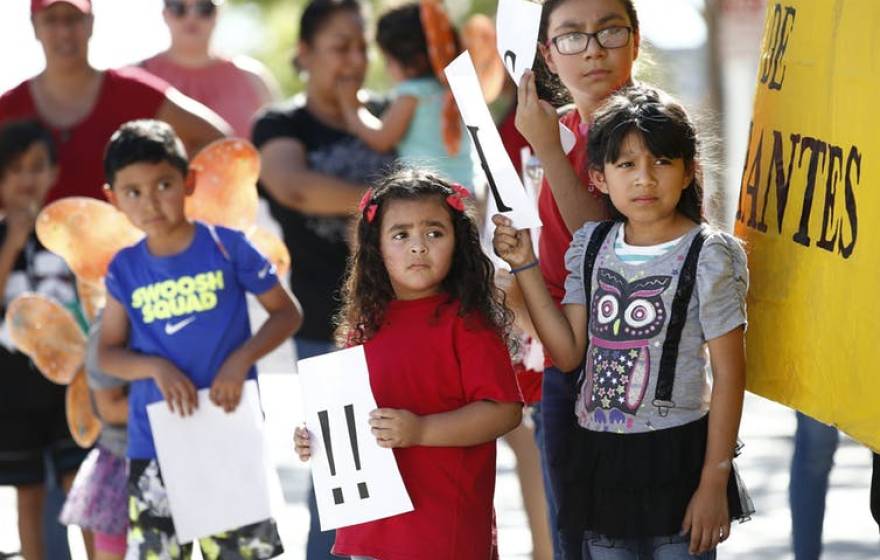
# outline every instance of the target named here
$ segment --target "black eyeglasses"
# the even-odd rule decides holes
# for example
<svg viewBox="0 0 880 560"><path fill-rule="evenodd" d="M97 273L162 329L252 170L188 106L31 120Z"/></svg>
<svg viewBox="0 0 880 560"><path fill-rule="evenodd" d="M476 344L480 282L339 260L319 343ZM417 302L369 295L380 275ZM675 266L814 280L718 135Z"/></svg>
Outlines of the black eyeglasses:
<svg viewBox="0 0 880 560"><path fill-rule="evenodd" d="M201 18L208 18L212 16L216 13L218 3L213 0L200 0L188 6L183 0L165 0L165 8L176 18L182 18L186 16L187 12L191 11Z"/></svg>
<svg viewBox="0 0 880 560"><path fill-rule="evenodd" d="M590 40L595 39L600 48L607 49L614 49L623 47L627 45L632 31L630 27L620 26L615 26L606 28L594 33L578 32L572 32L563 34L553 38L547 43L552 43L560 54L565 55L574 55L584 52L589 49Z"/></svg>

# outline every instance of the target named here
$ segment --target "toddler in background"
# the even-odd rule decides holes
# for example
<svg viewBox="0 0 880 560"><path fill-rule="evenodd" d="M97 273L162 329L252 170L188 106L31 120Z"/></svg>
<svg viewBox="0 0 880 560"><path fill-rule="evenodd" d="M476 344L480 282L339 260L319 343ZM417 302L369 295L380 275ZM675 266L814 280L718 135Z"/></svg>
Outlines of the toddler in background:
<svg viewBox="0 0 880 560"><path fill-rule="evenodd" d="M410 3L388 11L378 21L376 40L386 61L387 72L397 84L394 93L394 99L380 120L355 105L344 106L347 126L353 134L377 151L396 150L404 164L428 167L472 190L474 165L471 156L470 143L462 128L442 72L443 68L449 61L434 61L431 52L455 53L459 51L458 42L450 27L440 24L449 34L428 32L425 21L445 20L445 15L437 10L426 16L427 7L417 3ZM342 96L343 100L354 96Z"/></svg>

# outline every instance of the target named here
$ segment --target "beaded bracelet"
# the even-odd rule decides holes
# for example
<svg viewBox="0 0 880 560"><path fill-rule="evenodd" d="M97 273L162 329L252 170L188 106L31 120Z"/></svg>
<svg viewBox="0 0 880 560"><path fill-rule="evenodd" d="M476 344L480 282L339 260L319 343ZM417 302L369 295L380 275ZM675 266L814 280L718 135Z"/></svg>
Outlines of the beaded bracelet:
<svg viewBox="0 0 880 560"><path fill-rule="evenodd" d="M515 275L518 273L537 266L538 266L540 261L536 260L525 265L511 269L510 272Z"/></svg>

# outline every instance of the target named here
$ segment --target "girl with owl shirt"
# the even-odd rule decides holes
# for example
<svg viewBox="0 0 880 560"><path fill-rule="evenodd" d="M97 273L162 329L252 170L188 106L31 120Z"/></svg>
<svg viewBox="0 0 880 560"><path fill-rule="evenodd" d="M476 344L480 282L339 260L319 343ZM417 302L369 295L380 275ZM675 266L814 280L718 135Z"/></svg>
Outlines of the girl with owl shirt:
<svg viewBox="0 0 880 560"><path fill-rule="evenodd" d="M608 200L614 221L585 223L574 235L565 259L568 272L562 311L555 306L540 273L527 231L514 229L506 216L495 216L494 248L517 276L537 332L559 370L579 372L580 377L569 458L559 502L559 529L583 534L583 556L602 559L657 558L715 558L715 547L729 535L731 519L745 519L754 509L732 465L745 385L744 344L748 274L744 250L735 238L702 223L700 178L697 168L698 134L683 108L661 91L636 85L614 95L595 113L587 145L590 178ZM711 383L706 353L711 359Z"/></svg>

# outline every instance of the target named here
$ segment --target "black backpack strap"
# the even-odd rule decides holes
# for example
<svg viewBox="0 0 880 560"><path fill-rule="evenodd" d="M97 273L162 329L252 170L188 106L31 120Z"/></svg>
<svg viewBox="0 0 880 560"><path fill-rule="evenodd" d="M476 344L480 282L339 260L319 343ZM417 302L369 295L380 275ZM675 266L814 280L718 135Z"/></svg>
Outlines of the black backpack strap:
<svg viewBox="0 0 880 560"><path fill-rule="evenodd" d="M589 342L589 330L592 290L592 279L595 262L602 245L609 232L616 222L608 220L598 223L591 235L584 253L584 258L582 264L582 279L584 287L585 299L587 331L587 339Z"/></svg>
<svg viewBox="0 0 880 560"><path fill-rule="evenodd" d="M595 262L602 245L610 230L616 222L613 221L604 221L597 224L592 233L586 247L582 264L582 279L584 286L584 292L586 297L587 319L587 324L589 329L589 317L591 306L591 298L592 278Z"/></svg>
<svg viewBox="0 0 880 560"><path fill-rule="evenodd" d="M653 404L658 409L660 416L666 416L669 409L676 406L672 399L679 345L686 320L688 308L696 281L697 269L700 253L707 236L706 232L702 227L692 241L686 257L680 271L677 289L672 302L669 322L662 352Z"/></svg>

